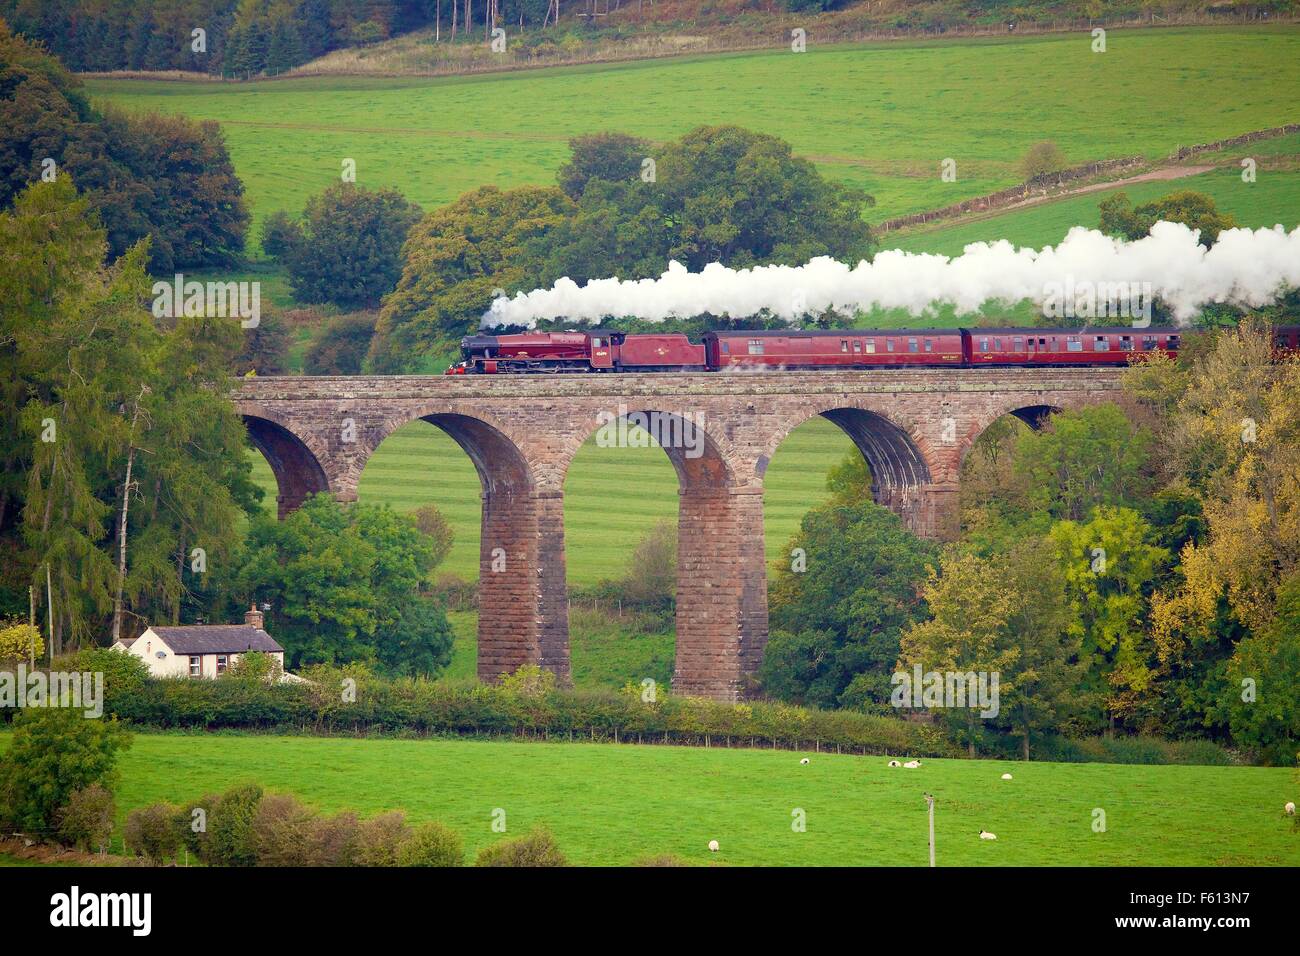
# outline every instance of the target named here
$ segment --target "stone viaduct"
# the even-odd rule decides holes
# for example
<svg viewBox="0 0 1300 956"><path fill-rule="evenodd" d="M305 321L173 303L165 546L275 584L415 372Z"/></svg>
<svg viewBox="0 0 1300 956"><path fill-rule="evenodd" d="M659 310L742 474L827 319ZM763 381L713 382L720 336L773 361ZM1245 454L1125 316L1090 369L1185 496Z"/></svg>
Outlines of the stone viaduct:
<svg viewBox="0 0 1300 956"><path fill-rule="evenodd" d="M254 378L240 382L234 397L254 442L270 463L278 482L281 518L314 492L328 492L341 501L355 501L361 471L378 445L398 427L419 418L442 429L462 447L476 466L482 484L482 527L479 592L478 675L489 682L525 663L537 663L569 681L569 660L563 500L565 475L576 451L614 415L656 412L669 421L698 423L705 440L694 447L665 448L680 480L675 693L738 700L762 659L768 628L762 491L765 470L784 438L801 423L818 414L836 423L851 437L870 465L874 496L920 535L944 540L957 533L959 473L964 456L983 429L1008 412L1035 426L1049 411L1104 400L1119 388L1118 369L892 369L866 371L668 374Z"/></svg>

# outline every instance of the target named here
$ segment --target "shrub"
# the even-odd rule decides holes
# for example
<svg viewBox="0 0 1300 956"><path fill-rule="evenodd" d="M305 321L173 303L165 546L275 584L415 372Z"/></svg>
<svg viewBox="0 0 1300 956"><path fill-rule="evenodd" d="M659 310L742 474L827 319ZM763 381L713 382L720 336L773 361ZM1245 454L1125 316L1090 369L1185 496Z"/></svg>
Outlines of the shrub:
<svg viewBox="0 0 1300 956"><path fill-rule="evenodd" d="M453 546L455 538L454 530L449 522L435 504L425 504L415 511L414 516L417 528L432 541L433 549L432 564L435 568L444 561Z"/></svg>
<svg viewBox="0 0 1300 956"><path fill-rule="evenodd" d="M524 836L506 839L480 850L474 864L479 867L567 867L567 860L560 851L550 831L539 826Z"/></svg>
<svg viewBox="0 0 1300 956"><path fill-rule="evenodd" d="M399 849L408 838L410 830L401 811L393 811L362 822L359 829L355 859L355 865L366 867L396 867Z"/></svg>
<svg viewBox="0 0 1300 956"><path fill-rule="evenodd" d="M44 644L38 628L24 622L0 622L0 666L9 666L21 662L30 662L40 659L44 651Z"/></svg>
<svg viewBox="0 0 1300 956"><path fill-rule="evenodd" d="M354 813L346 811L332 816L316 818L311 838L313 850L312 866L355 866L360 838L360 822Z"/></svg>
<svg viewBox="0 0 1300 956"><path fill-rule="evenodd" d="M7 822L21 829L39 833L52 832L56 827L58 810L69 804L72 794L98 784L110 792L117 783L116 761L119 749L130 746L132 738L115 719L87 720L81 711L68 708L24 708L14 717L14 729L9 748L0 758L0 813Z"/></svg>
<svg viewBox="0 0 1300 956"><path fill-rule="evenodd" d="M207 817L208 838L203 844L206 855L203 862L215 866L252 866L257 864L257 850L253 826L263 795L262 787L252 784L247 784L234 787L224 792L211 809Z"/></svg>
<svg viewBox="0 0 1300 956"><path fill-rule="evenodd" d="M360 374L373 337L377 318L376 313L364 311L335 317L322 325L305 353L303 363L304 373L311 375L355 375Z"/></svg>
<svg viewBox="0 0 1300 956"><path fill-rule="evenodd" d="M315 865L314 842L317 815L314 811L300 803L295 796L286 794L265 795L258 804L250 824L250 835L257 865L264 867L302 866Z"/></svg>
<svg viewBox="0 0 1300 956"><path fill-rule="evenodd" d="M133 855L142 856L155 865L171 862L175 857L183 842L183 828L189 820L178 807L163 803L159 803L133 810L127 815L122 836L126 847Z"/></svg>
<svg viewBox="0 0 1300 956"><path fill-rule="evenodd" d="M72 792L67 803L59 812L59 835L65 843L87 852L105 846L110 840L114 825L115 809L113 794L98 783L94 783L89 786Z"/></svg>
<svg viewBox="0 0 1300 956"><path fill-rule="evenodd" d="M397 849L396 864L402 867L450 867L463 865L464 859L463 845L459 834L438 822L431 822L414 829Z"/></svg>
<svg viewBox="0 0 1300 956"><path fill-rule="evenodd" d="M688 865L684 860L672 854L665 853L638 858L631 865L635 867L683 867Z"/></svg>
<svg viewBox="0 0 1300 956"><path fill-rule="evenodd" d="M1068 166L1068 161L1063 152L1053 141L1042 141L1031 146L1021 163L1021 171L1026 181L1060 171Z"/></svg>
<svg viewBox="0 0 1300 956"><path fill-rule="evenodd" d="M261 245L264 253L275 260L282 257L302 240L302 227L283 210L277 210L269 215L264 222L261 231Z"/></svg>
<svg viewBox="0 0 1300 956"><path fill-rule="evenodd" d="M283 676L283 669L277 658L267 652L251 651L240 655L231 663L222 679L243 681L247 683L274 684Z"/></svg>

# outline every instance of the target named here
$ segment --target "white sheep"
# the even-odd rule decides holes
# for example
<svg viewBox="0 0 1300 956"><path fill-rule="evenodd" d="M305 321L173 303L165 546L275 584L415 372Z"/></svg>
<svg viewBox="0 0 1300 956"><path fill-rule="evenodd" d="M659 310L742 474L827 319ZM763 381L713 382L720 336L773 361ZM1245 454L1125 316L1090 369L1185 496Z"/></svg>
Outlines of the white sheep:
<svg viewBox="0 0 1300 956"><path fill-rule="evenodd" d="M902 766L902 765L898 760L894 759L888 762L888 766L892 768L898 768Z"/></svg>
<svg viewBox="0 0 1300 956"><path fill-rule="evenodd" d="M1296 812L1296 803L1292 801L1285 804L1284 808L1285 814L1293 816Z"/></svg>
<svg viewBox="0 0 1300 956"><path fill-rule="evenodd" d="M1001 775L1001 780L1012 780L1013 778L1012 774L1008 772Z"/></svg>
<svg viewBox="0 0 1300 956"><path fill-rule="evenodd" d="M981 830L979 833L979 838L982 840L996 840L997 838L996 834L986 831Z"/></svg>
<svg viewBox="0 0 1300 956"><path fill-rule="evenodd" d="M712 852L719 852L719 842L716 840L711 840L708 845L708 849Z"/></svg>
<svg viewBox="0 0 1300 956"><path fill-rule="evenodd" d="M915 769L920 767L922 763L918 760L914 760L903 763L903 767L909 769Z"/></svg>
<svg viewBox="0 0 1300 956"><path fill-rule="evenodd" d="M810 762L809 758L804 758L800 759L800 764L803 765L808 765Z"/></svg>

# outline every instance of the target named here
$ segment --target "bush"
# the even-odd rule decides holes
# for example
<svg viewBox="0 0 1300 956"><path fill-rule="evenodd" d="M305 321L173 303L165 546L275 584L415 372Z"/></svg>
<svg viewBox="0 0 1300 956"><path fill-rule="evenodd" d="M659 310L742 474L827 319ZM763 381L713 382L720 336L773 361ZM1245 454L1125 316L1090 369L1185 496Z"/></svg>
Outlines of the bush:
<svg viewBox="0 0 1300 956"><path fill-rule="evenodd" d="M44 643L37 628L27 623L19 621L0 622L0 666L11 666L23 662L30 662L40 659L44 651Z"/></svg>
<svg viewBox="0 0 1300 956"><path fill-rule="evenodd" d="M283 255L295 298L305 303L332 302L345 307L376 306L383 295L394 289L401 274L401 248L408 232L421 217L421 209L392 188L374 191L349 183L337 183L308 201L302 220L302 238Z"/></svg>
<svg viewBox="0 0 1300 956"><path fill-rule="evenodd" d="M303 240L301 226L282 210L277 210L268 216L264 222L261 233L261 244L264 254L274 259L281 258Z"/></svg>
<svg viewBox="0 0 1300 956"><path fill-rule="evenodd" d="M660 854L638 858L631 865L635 867L683 867L688 865L684 860L672 854Z"/></svg>
<svg viewBox="0 0 1300 956"><path fill-rule="evenodd" d="M183 842L183 827L189 818L177 808L163 802L130 811L124 825L123 838L126 849L137 856L144 856L151 864L160 865L173 861Z"/></svg>
<svg viewBox="0 0 1300 956"><path fill-rule="evenodd" d="M1021 170L1026 181L1061 171L1068 166L1068 162L1062 150L1052 141L1045 141L1033 144L1022 161Z"/></svg>
<svg viewBox="0 0 1300 956"><path fill-rule="evenodd" d="M477 583L469 582L454 573L444 572L436 576L432 589L433 593L448 610L459 611L473 610L477 608Z"/></svg>
<svg viewBox="0 0 1300 956"><path fill-rule="evenodd" d="M474 866L483 867L562 867L568 865L567 860L560 851L550 831L539 826L524 836L506 839L480 850Z"/></svg>
<svg viewBox="0 0 1300 956"><path fill-rule="evenodd" d="M377 318L376 313L363 311L335 317L322 326L313 339L304 356L304 373L310 375L355 375L360 374L373 337Z"/></svg>
<svg viewBox="0 0 1300 956"><path fill-rule="evenodd" d="M360 824L354 865L365 867L396 867L399 850L409 837L410 831L402 812L396 811L377 816Z"/></svg>
<svg viewBox="0 0 1300 956"><path fill-rule="evenodd" d="M463 845L459 834L438 822L431 822L417 828L399 845L396 857L396 865L403 867L451 867L463 865L464 859Z"/></svg>
<svg viewBox="0 0 1300 956"><path fill-rule="evenodd" d="M254 866L257 862L257 847L254 835L254 824L263 796L262 788L252 783L232 788L223 793L209 812L207 820L208 838L202 845L206 854L202 861L213 866Z"/></svg>
<svg viewBox="0 0 1300 956"><path fill-rule="evenodd" d="M257 865L263 867L308 866L317 865L313 854L317 817L316 812L303 805L292 794L265 795L258 803L250 825L250 835Z"/></svg>
<svg viewBox="0 0 1300 956"><path fill-rule="evenodd" d="M130 745L132 738L115 719L86 719L81 711L68 708L24 708L14 717L14 729L9 748L0 758L0 814L8 824L35 833L50 833L57 828L59 810L68 805L74 792L86 789L97 783L110 793L117 783L116 763L118 751Z"/></svg>
<svg viewBox="0 0 1300 956"><path fill-rule="evenodd" d="M65 843L87 852L106 846L110 839L114 827L115 809L113 794L98 783L94 783L88 787L74 791L70 796L68 802L59 812L59 835Z"/></svg>

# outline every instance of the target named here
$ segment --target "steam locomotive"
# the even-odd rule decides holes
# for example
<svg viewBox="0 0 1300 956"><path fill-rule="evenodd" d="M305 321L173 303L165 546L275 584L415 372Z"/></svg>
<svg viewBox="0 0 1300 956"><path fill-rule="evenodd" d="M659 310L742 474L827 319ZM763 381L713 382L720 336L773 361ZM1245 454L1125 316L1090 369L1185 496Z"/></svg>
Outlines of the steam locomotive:
<svg viewBox="0 0 1300 956"><path fill-rule="evenodd" d="M576 331L467 336L461 341L462 360L447 369L446 374L512 374L691 372L862 369L879 367L1108 366L1127 364L1132 356L1157 351L1178 353L1183 329L1168 327L1115 327L1083 329L980 328L972 329L873 329L709 331L696 344L683 334L630 334L609 330ZM1300 349L1300 325L1275 329L1277 349L1288 352Z"/></svg>

